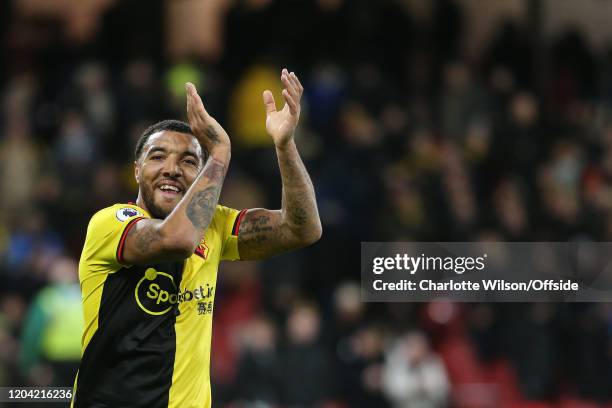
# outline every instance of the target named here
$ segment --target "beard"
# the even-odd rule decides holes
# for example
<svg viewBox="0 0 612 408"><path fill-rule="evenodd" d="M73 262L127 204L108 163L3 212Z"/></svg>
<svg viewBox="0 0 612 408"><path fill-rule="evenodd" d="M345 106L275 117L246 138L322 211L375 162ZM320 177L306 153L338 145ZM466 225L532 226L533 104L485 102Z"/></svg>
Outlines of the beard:
<svg viewBox="0 0 612 408"><path fill-rule="evenodd" d="M166 210L156 204L154 198L154 192L151 188L147 186L143 186L142 190L142 194L143 200L151 216L156 219L165 219L170 213L173 209Z"/></svg>

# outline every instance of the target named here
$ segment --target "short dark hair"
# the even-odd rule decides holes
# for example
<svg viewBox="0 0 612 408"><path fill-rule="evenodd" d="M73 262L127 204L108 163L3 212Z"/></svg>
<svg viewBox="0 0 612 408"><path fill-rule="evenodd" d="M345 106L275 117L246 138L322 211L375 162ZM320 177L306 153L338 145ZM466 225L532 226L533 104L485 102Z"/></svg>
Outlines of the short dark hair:
<svg viewBox="0 0 612 408"><path fill-rule="evenodd" d="M189 124L185 122L177 120L170 119L158 122L148 127L141 135L136 143L135 152L135 160L138 161L145 145L151 135L161 131L172 131L191 135L193 136L192 130ZM205 162L208 156L208 152L202 147L203 162Z"/></svg>

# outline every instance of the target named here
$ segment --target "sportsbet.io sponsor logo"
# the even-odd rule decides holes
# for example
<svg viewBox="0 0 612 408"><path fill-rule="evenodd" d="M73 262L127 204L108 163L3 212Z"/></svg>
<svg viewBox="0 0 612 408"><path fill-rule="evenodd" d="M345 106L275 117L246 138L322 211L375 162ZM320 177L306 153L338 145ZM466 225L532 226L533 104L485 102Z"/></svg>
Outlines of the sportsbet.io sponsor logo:
<svg viewBox="0 0 612 408"><path fill-rule="evenodd" d="M172 276L167 273L158 271L153 268L148 268L145 273L136 286L135 291L136 302L141 309L147 313L153 315L161 315L166 313L171 310L173 305L177 303L177 289Z"/></svg>
<svg viewBox="0 0 612 408"><path fill-rule="evenodd" d="M201 285L197 288L193 290L186 289L178 292L173 276L167 273L158 271L153 268L148 268L143 276L137 284L135 288L135 296L138 306L145 312L151 315L162 315L168 312L178 303L203 300L208 299L212 299L214 291L214 287L209 284Z"/></svg>

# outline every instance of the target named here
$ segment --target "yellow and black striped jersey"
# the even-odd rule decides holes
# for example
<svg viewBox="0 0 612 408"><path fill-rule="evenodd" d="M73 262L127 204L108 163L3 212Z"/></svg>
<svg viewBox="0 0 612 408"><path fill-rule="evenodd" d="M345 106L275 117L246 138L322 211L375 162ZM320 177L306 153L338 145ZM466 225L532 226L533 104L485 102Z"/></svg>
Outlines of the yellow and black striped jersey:
<svg viewBox="0 0 612 408"><path fill-rule="evenodd" d="M141 219L150 217L144 209L132 204L115 204L96 213L91 219L79 265L79 278L81 287L85 327L82 339L82 357L75 383L73 407L193 407L202 408L211 406L211 397L209 371L213 308L218 265L221 260L238 260L237 233L240 221L244 213L219 205L208 229L195 253L184 261L149 264L145 266L132 266L124 264L122 254L125 238L129 230Z"/></svg>

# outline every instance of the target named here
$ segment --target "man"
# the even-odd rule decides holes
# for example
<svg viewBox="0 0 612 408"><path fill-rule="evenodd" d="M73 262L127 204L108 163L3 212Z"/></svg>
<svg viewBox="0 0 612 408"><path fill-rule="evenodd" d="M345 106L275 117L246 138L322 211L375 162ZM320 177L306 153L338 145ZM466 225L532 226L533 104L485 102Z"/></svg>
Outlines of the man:
<svg viewBox="0 0 612 408"><path fill-rule="evenodd" d="M285 106L277 112L272 92L264 90L263 99L267 114L266 127L275 144L283 185L282 210L253 209L238 211L217 204L231 155L230 140L224 129L206 111L193 85L186 84L188 125L177 121L162 121L144 132L136 147L135 176L140 188L136 204L117 204L99 211L91 218L79 267L85 320L82 361L75 382L74 407L211 407L209 368L213 302L219 260L253 260L265 258L314 243L322 235L313 186L292 139L299 118L302 87L296 75L283 69L281 76Z"/></svg>

